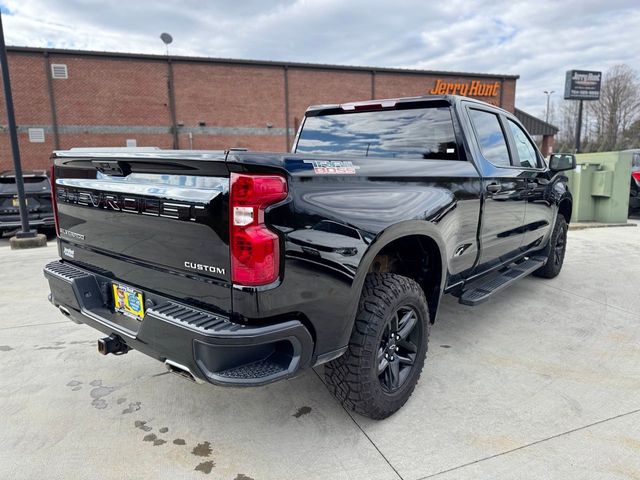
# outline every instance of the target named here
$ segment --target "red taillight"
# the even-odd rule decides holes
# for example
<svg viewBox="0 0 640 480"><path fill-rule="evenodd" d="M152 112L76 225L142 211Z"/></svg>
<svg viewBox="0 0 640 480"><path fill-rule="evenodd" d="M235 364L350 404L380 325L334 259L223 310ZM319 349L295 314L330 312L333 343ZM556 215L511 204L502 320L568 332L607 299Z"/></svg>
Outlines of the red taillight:
<svg viewBox="0 0 640 480"><path fill-rule="evenodd" d="M50 182L51 184L51 201L54 218L56 234L59 238L60 231L59 233L59 225L58 212L56 192L55 171L55 164L51 168Z"/></svg>
<svg viewBox="0 0 640 480"><path fill-rule="evenodd" d="M231 278L233 283L250 286L264 285L273 282L278 278L280 261L279 248L279 238L277 234L267 228L264 222L264 212L265 208L286 198L288 190L286 181L283 177L276 175L252 175L231 173L230 186L230 224Z"/></svg>
<svg viewBox="0 0 640 480"><path fill-rule="evenodd" d="M632 176L636 181L640 182L640 171L634 171L636 172L632 172Z"/></svg>

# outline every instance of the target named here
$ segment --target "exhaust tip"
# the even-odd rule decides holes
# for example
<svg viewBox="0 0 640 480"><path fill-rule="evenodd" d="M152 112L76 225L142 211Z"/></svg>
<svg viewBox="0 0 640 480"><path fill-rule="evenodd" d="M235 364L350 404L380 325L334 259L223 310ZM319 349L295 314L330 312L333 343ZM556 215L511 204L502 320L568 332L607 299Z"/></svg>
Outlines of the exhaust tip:
<svg viewBox="0 0 640 480"><path fill-rule="evenodd" d="M66 307L62 305L59 305L58 308L59 310L62 314L73 322L77 324L81 324L84 323L80 320L78 316L72 316L70 310ZM52 298L52 303L56 300Z"/></svg>
<svg viewBox="0 0 640 480"><path fill-rule="evenodd" d="M189 368L185 366L171 360L167 359L165 361L165 366L169 372L180 376L196 383L201 384L205 383L203 380L197 377L191 372Z"/></svg>

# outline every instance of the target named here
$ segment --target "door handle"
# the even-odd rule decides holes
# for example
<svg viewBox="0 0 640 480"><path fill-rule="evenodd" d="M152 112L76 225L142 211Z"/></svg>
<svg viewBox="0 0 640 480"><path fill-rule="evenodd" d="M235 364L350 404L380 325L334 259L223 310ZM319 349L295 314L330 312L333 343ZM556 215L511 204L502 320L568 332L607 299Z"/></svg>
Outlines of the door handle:
<svg viewBox="0 0 640 480"><path fill-rule="evenodd" d="M486 186L486 190L491 193L499 193L502 189L502 185L498 183L491 183Z"/></svg>

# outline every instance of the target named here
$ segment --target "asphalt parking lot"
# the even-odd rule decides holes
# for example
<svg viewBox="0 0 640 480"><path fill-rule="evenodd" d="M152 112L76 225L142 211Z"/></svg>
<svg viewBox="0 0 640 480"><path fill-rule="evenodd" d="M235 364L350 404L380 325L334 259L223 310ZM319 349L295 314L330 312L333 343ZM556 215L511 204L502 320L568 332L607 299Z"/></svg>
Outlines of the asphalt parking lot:
<svg viewBox="0 0 640 480"><path fill-rule="evenodd" d="M13 479L50 478L54 479L203 478L235 480L294 479L595 479L640 479L640 227L572 230L564 270L555 280L527 278L477 308L464 307L448 297L433 332L426 367L414 395L400 412L381 423L346 413L330 395L321 381L322 369L308 372L295 379L256 389L226 389L194 384L166 373L163 365L134 351L121 357L99 355L96 346L98 331L69 322L47 302L48 286L40 271L44 263L58 255L54 242L39 250L11 251L5 238L0 245L0 477Z"/></svg>

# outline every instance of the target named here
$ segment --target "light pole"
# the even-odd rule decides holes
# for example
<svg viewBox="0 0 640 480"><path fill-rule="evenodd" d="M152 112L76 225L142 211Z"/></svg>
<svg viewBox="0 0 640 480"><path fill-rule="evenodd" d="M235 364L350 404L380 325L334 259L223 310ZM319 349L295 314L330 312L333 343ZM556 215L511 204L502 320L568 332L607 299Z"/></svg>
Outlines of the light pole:
<svg viewBox="0 0 640 480"><path fill-rule="evenodd" d="M546 103L546 109L545 122L548 123L549 119L550 98L550 96L556 91L550 90L552 91L548 91L546 90L542 92L546 95L547 98Z"/></svg>
<svg viewBox="0 0 640 480"><path fill-rule="evenodd" d="M173 39L171 35L170 34L165 32L160 35L160 38L165 45L166 47L166 52L167 58L169 55L169 44L172 43Z"/></svg>
<svg viewBox="0 0 640 480"><path fill-rule="evenodd" d="M167 64L168 68L167 81L167 86L169 105L170 120L172 125L171 129L173 140L173 149L175 150L179 149L179 140L176 116L175 95L174 90L173 67L171 59L169 55L169 45L173 40L172 36L167 32L160 34L160 38L166 47Z"/></svg>
<svg viewBox="0 0 640 480"><path fill-rule="evenodd" d="M27 204L25 195L20 156L16 121L15 117L9 70L9 66L7 57L1 13L0 14L0 65L2 77L2 82L4 90L5 103L10 142L14 166L14 171L17 192L19 212L20 216L21 228L10 240L11 249L46 246L46 236L37 234L36 230L31 230L29 225Z"/></svg>

